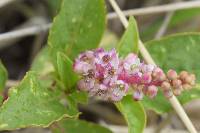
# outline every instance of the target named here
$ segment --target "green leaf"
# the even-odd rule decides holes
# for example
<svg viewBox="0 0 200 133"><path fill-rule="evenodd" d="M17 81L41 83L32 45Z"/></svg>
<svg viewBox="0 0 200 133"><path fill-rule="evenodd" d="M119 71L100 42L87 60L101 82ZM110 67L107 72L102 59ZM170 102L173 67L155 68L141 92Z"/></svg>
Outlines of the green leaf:
<svg viewBox="0 0 200 133"><path fill-rule="evenodd" d="M78 76L74 73L73 68L73 63L67 56L66 57L64 53L58 52L57 57L57 64L58 72L60 79L63 83L67 91L71 90L73 88L76 83L78 79Z"/></svg>
<svg viewBox="0 0 200 133"><path fill-rule="evenodd" d="M138 53L138 46L139 38L137 24L134 18L132 17L131 16L129 20L129 24L119 43L117 46L117 50L121 56L125 56L130 53L132 52L137 53Z"/></svg>
<svg viewBox="0 0 200 133"><path fill-rule="evenodd" d="M200 8L191 8L189 9L177 10L172 17L170 22L169 25L170 28L174 28L176 26L187 22L191 22L192 18L194 21L195 17L199 17ZM185 26L184 24L183 26Z"/></svg>
<svg viewBox="0 0 200 133"><path fill-rule="evenodd" d="M4 96L0 95L0 107L3 101L3 97Z"/></svg>
<svg viewBox="0 0 200 133"><path fill-rule="evenodd" d="M6 69L0 60L0 94L2 94L4 90L5 85L8 78L8 74ZM1 102L0 101L0 103L1 103Z"/></svg>
<svg viewBox="0 0 200 133"><path fill-rule="evenodd" d="M69 112L66 107L63 106L59 101L58 96L57 98L53 92L54 91L50 91L40 85L40 81L36 78L36 74L33 72L28 72L24 78L18 86L11 88L9 92L9 96L8 100L4 102L0 109L0 130L11 130L28 127L32 126L34 127L36 126L47 127L54 122L60 120L65 117L73 117L68 114L73 114L73 112Z"/></svg>
<svg viewBox="0 0 200 133"><path fill-rule="evenodd" d="M66 97L67 99L68 105L68 109L72 112L78 112L76 113L80 112L78 110L78 103L85 104L87 104L88 100L88 93L86 92L80 92L76 91L70 94Z"/></svg>
<svg viewBox="0 0 200 133"><path fill-rule="evenodd" d="M200 80L200 61L199 63L200 58L199 54L200 48L200 34L198 33L187 33L183 34L180 34L167 37L160 40L156 40L146 43L147 48L155 61L158 65L159 66L166 71L170 69L174 69L179 72L183 70L186 70L197 75L197 86L193 88L193 90L183 92L178 98L181 103L183 104L188 102L194 99L200 98L200 84L199 86ZM169 103L165 98L162 93L158 93L160 94L153 100L148 99L150 98L145 98L143 102L143 103L147 108L152 109L158 113L164 113L169 111L172 109Z"/></svg>
<svg viewBox="0 0 200 133"><path fill-rule="evenodd" d="M31 66L31 70L37 72L40 76L44 76L54 71L54 69L49 56L49 48L48 46L44 46L46 47L42 48L35 58Z"/></svg>
<svg viewBox="0 0 200 133"><path fill-rule="evenodd" d="M129 133L143 133L143 131L146 125L146 116L143 106L139 103L141 102L135 101L134 101L131 95L127 95L129 96L125 96L121 102L116 103L116 105L120 112L122 113L126 120L128 124L129 129Z"/></svg>
<svg viewBox="0 0 200 133"><path fill-rule="evenodd" d="M75 120L69 119L67 120L63 120L56 124L54 125L56 126L52 126L53 128L53 133L59 133L63 132L62 133L66 132L71 133L113 133L108 129L106 129L106 128L96 124L89 122L81 120Z"/></svg>
<svg viewBox="0 0 200 133"><path fill-rule="evenodd" d="M154 99L151 99L146 96L143 98L142 103L143 104L145 108L152 110L153 110L157 113L160 114L167 112L171 109L171 105L168 100L169 99L166 99L161 91L159 90L158 94L157 95Z"/></svg>
<svg viewBox="0 0 200 133"><path fill-rule="evenodd" d="M53 63L56 65L57 52L61 51L67 55L70 59L74 59L79 53L84 51L90 49L96 48L98 46L104 31L105 25L105 7L104 0L63 0L60 12L59 13L55 18L53 22L53 23L48 40L48 44L49 44Z"/></svg>

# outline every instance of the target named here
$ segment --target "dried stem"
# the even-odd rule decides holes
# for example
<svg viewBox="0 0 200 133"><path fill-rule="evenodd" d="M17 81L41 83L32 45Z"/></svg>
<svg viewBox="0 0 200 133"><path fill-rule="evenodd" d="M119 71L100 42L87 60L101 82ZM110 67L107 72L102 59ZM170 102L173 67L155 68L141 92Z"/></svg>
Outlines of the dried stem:
<svg viewBox="0 0 200 133"><path fill-rule="evenodd" d="M140 15L144 15L158 13L173 11L184 9L193 8L200 7L200 1L189 1L187 2L180 2L169 4L157 6L150 7L146 7L137 9L132 9L124 11L123 10L123 14L126 16L128 16L135 15L133 16ZM106 16L110 19L116 18L118 17L117 13L110 13Z"/></svg>
<svg viewBox="0 0 200 133"><path fill-rule="evenodd" d="M164 35L166 31L172 17L174 13L174 11L170 11L172 12L168 12L165 17L163 22L160 28L156 34L155 37L155 39L158 39Z"/></svg>
<svg viewBox="0 0 200 133"><path fill-rule="evenodd" d="M197 133L197 132L192 123L185 112L181 105L175 96L173 95L169 100L171 104L183 122L187 128L191 133ZM128 26L128 21L123 13L117 4L115 0L109 0L110 3L120 19L125 28ZM155 63L148 51L146 49L143 43L141 42L143 41L139 41L139 49L143 57L148 64L155 64Z"/></svg>
<svg viewBox="0 0 200 133"><path fill-rule="evenodd" d="M6 5L14 1L17 1L15 0L0 0L0 8L1 8Z"/></svg>
<svg viewBox="0 0 200 133"><path fill-rule="evenodd" d="M42 25L37 25L26 28L21 29L17 30L16 30L2 34L0 34L0 40L1 42L14 39L27 36L34 35L46 30L50 28L51 26L51 24L40 24Z"/></svg>

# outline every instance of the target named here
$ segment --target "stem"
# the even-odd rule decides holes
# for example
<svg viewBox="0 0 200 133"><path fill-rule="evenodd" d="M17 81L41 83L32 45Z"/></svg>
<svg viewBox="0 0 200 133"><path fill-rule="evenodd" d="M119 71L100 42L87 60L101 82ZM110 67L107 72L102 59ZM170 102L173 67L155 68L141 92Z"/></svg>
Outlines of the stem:
<svg viewBox="0 0 200 133"><path fill-rule="evenodd" d="M175 96L173 95L169 100L174 109L177 113L187 128L190 133L197 133L197 132L192 123L185 112L181 105ZM128 21L123 13L117 4L115 0L109 0L110 3L117 14L118 14L119 18L124 26L126 29L128 25ZM151 56L145 47L141 40L139 42L139 49L143 57L148 64L155 64L155 63Z"/></svg>
<svg viewBox="0 0 200 133"><path fill-rule="evenodd" d="M180 2L169 4L161 5L157 6L147 7L136 9L131 9L123 11L123 13L125 16L138 15L143 15L159 13L174 11L184 9L186 9L200 7L200 1L189 1L187 2L183 1L185 2ZM113 19L118 17L118 16L114 11L113 13L110 13L106 16L110 19Z"/></svg>

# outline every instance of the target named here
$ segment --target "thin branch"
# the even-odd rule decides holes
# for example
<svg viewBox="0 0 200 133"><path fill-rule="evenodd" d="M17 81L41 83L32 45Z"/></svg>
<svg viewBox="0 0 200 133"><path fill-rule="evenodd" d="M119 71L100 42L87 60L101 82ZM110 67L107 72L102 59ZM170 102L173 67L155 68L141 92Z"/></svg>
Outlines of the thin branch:
<svg viewBox="0 0 200 133"><path fill-rule="evenodd" d="M14 39L23 37L37 34L43 31L48 30L51 26L51 24L40 24L42 25L37 25L26 28L21 29L12 31L6 33L0 34L0 41L5 41Z"/></svg>
<svg viewBox="0 0 200 133"><path fill-rule="evenodd" d="M184 9L193 8L200 7L200 1L189 1L187 2L181 2L170 4L161 5L159 6L147 7L136 9L132 9L124 11L123 10L123 14L126 16L129 16L134 15L132 16L140 15L144 15L158 13L173 11ZM110 19L113 19L118 17L116 13L114 11L113 13L110 13L106 16Z"/></svg>
<svg viewBox="0 0 200 133"><path fill-rule="evenodd" d="M0 8L1 8L12 2L17 1L15 0L0 0Z"/></svg>
<svg viewBox="0 0 200 133"><path fill-rule="evenodd" d="M155 39L158 39L164 35L166 31L171 19L174 14L174 11L170 11L172 12L168 12L164 19L162 24L160 28L156 34L155 37Z"/></svg>
<svg viewBox="0 0 200 133"><path fill-rule="evenodd" d="M169 100L172 106L175 110L187 128L191 133L197 133L197 132L194 126L187 115L179 102L175 96L173 95ZM128 21L123 13L119 7L115 0L109 0L110 3L117 14L125 28L128 26ZM139 49L141 54L148 64L155 64L155 63L151 56L147 50L142 42L143 41L139 41Z"/></svg>
<svg viewBox="0 0 200 133"><path fill-rule="evenodd" d="M162 37L166 32L169 24L175 12L176 11L171 11L167 13L160 28L156 34L155 37L155 39L158 39ZM174 0L174 2L180 2L183 0Z"/></svg>

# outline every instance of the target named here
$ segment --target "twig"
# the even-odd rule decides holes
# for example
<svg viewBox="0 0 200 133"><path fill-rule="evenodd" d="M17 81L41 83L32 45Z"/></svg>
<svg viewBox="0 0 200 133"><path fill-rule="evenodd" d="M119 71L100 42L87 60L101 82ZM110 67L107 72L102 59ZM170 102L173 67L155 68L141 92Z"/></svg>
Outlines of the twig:
<svg viewBox="0 0 200 133"><path fill-rule="evenodd" d="M40 24L42 25L37 25L26 28L25 28L18 30L13 31L2 34L0 34L0 41L3 41L10 40L22 37L33 35L37 34L50 28L51 26L51 24Z"/></svg>
<svg viewBox="0 0 200 133"><path fill-rule="evenodd" d="M155 39L158 39L164 35L167 30L169 24L175 12L176 11L169 11L166 15L160 28L156 34L155 37ZM181 2L181 0L174 0L174 2Z"/></svg>
<svg viewBox="0 0 200 133"><path fill-rule="evenodd" d="M17 1L15 0L0 0L0 8L1 8L6 5L14 1Z"/></svg>
<svg viewBox="0 0 200 133"><path fill-rule="evenodd" d="M171 104L183 122L187 128L191 133L197 133L197 132L192 123L185 112L181 105L175 96L173 95L169 100ZM120 19L125 28L128 26L128 21L121 10L117 4L115 0L109 0L110 3ZM155 63L148 51L146 49L143 43L141 42L143 41L139 41L139 49L143 57L149 65L150 64L155 64Z"/></svg>
<svg viewBox="0 0 200 133"><path fill-rule="evenodd" d="M164 35L166 31L172 17L174 13L174 11L170 11L172 12L168 12L164 19L164 20L160 28L156 34L155 37L155 39L158 39Z"/></svg>
<svg viewBox="0 0 200 133"><path fill-rule="evenodd" d="M130 16L132 15L134 16L139 15L143 15L150 14L159 13L173 11L184 9L199 7L200 7L200 1L190 1L186 2L181 2L170 4L162 5L158 6L148 7L136 9L132 9L124 11L123 10L123 14L126 16ZM110 13L106 16L110 19L116 18L119 16L115 13Z"/></svg>

